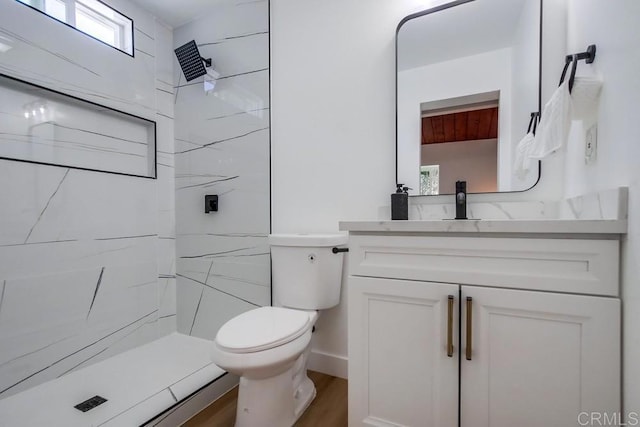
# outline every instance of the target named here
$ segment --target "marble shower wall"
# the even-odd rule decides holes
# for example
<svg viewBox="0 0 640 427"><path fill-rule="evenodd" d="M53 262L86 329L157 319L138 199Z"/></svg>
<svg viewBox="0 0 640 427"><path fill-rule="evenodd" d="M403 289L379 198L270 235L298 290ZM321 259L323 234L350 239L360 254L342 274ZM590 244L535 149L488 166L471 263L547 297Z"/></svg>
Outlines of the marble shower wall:
<svg viewBox="0 0 640 427"><path fill-rule="evenodd" d="M0 54L0 72L15 77L152 120L157 122L158 176L156 180L4 160L0 160L0 331L0 399L173 332L176 327L175 274L174 134L173 33L152 16L125 0L106 0L108 4L135 20L135 57L126 55L13 0L0 0L0 41L11 48ZM0 114L11 107L6 99L0 99Z"/></svg>
<svg viewBox="0 0 640 427"><path fill-rule="evenodd" d="M176 124L177 304L179 332L209 339L214 338L220 326L232 317L253 308L270 304L270 258L267 236L270 230L269 25L267 0L254 1L237 0L220 2L206 15L173 31L175 48L195 38L203 57L212 58L214 67L221 75L211 94L204 93L202 77L187 83L175 60L176 102L175 106ZM219 212L204 214L204 196L208 194L219 194Z"/></svg>

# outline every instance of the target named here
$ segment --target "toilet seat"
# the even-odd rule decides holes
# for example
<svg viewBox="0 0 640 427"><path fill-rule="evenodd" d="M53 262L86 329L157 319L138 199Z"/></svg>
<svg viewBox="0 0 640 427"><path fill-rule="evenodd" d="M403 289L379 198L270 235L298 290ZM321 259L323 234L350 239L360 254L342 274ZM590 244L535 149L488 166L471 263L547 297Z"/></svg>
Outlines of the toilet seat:
<svg viewBox="0 0 640 427"><path fill-rule="evenodd" d="M309 312L278 307L261 307L236 316L221 327L216 337L215 342L220 349L230 353L254 353L274 348L295 340L309 330L312 324L312 320Z"/></svg>

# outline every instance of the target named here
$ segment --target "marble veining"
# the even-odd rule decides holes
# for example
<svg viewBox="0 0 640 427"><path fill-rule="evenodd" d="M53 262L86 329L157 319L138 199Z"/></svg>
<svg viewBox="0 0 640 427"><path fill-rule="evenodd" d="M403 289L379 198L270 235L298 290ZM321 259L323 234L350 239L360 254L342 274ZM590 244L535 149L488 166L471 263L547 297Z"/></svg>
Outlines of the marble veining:
<svg viewBox="0 0 640 427"><path fill-rule="evenodd" d="M266 131L270 128L266 127L254 130L238 135L222 139L217 140L200 145L197 147L188 149L181 151L175 153L177 154L183 154L188 153L219 144L239 139L241 139L258 132Z"/></svg>
<svg viewBox="0 0 640 427"><path fill-rule="evenodd" d="M141 53L148 56L152 58L156 58L155 57L154 55L143 50L136 47L135 52Z"/></svg>
<svg viewBox="0 0 640 427"><path fill-rule="evenodd" d="M59 343L67 340L71 338L76 335L72 335L70 336L66 336L56 340L43 346L37 348L29 352L20 354L0 364L0 366L6 365L18 360L37 353L55 345Z"/></svg>
<svg viewBox="0 0 640 427"><path fill-rule="evenodd" d="M4 103L0 108L6 117L0 117L0 155L4 158L46 163L144 176L150 176L153 172L149 159L153 157L155 146L155 125L151 122L116 112L71 98L63 98L58 94L3 77L0 81L0 89Z"/></svg>
<svg viewBox="0 0 640 427"><path fill-rule="evenodd" d="M208 120L216 120L228 118L241 115L259 113L268 111L271 109L268 107L263 107L265 108L252 109L245 111L236 112L228 114L212 117L205 119Z"/></svg>
<svg viewBox="0 0 640 427"><path fill-rule="evenodd" d="M41 245L59 243L77 242L79 240L75 239L67 239L65 240L56 240L48 241L34 242L30 242L11 244L4 244L0 245L0 247L11 247L18 246L37 245Z"/></svg>
<svg viewBox="0 0 640 427"><path fill-rule="evenodd" d="M209 187L218 183L233 180L239 178L239 174L235 176L228 177L224 177L217 179L208 181L201 183L188 185L181 187L177 187L176 190L181 190L188 189L196 187ZM195 177L193 176L193 174L191 178Z"/></svg>
<svg viewBox="0 0 640 427"><path fill-rule="evenodd" d="M0 66L3 72L47 87L110 106L145 118L155 111L154 101L151 94L156 79L149 77L149 71L154 69L158 61L145 55L138 55L135 59L59 23L17 2L3 2L3 18L0 24L0 32L12 43L13 48L3 54ZM134 28L146 27L143 31L161 33L152 18L142 17L145 12L135 11ZM162 46L167 37L155 42L145 37L136 38L136 47L157 55L162 49L155 46ZM41 67L33 65L47 63L47 72L41 72ZM126 78L122 78L122 70L126 70ZM33 25L25 26L23 22L31 22Z"/></svg>
<svg viewBox="0 0 640 427"><path fill-rule="evenodd" d="M627 219L628 199L628 188L622 187L578 196L566 199L560 203L560 211L564 217L572 219L603 219L612 218Z"/></svg>
<svg viewBox="0 0 640 427"><path fill-rule="evenodd" d="M44 367L32 373L18 381L0 390L0 395L23 383L33 377L55 366L77 354L99 343L148 317L156 313L158 311L155 310L137 319L106 335L97 340L86 345L72 352ZM91 357L94 357L98 354L95 354ZM18 360L23 358L19 358L14 360ZM70 372L68 370L63 373Z"/></svg>
<svg viewBox="0 0 640 427"><path fill-rule="evenodd" d="M91 135L96 135L107 138L125 142L146 146L147 142L145 141L122 137L123 136L110 135L78 127L68 126L63 125L59 123L53 123L54 127L64 129L72 130Z"/></svg>
<svg viewBox="0 0 640 427"><path fill-rule="evenodd" d="M218 256L232 253L236 253L242 251L257 249L257 247L245 247L243 248L231 249L231 250L201 254L180 256L181 259L206 258L213 258ZM252 254L242 254L245 255L253 256L256 255L262 255L265 253Z"/></svg>
<svg viewBox="0 0 640 427"><path fill-rule="evenodd" d="M3 280L2 285L2 290L0 294L0 314L2 311L2 307L4 300L5 291L6 287L6 280Z"/></svg>
<svg viewBox="0 0 640 427"><path fill-rule="evenodd" d="M248 34L244 34L232 36L223 37L222 39L216 41L204 43L199 43L198 45L199 47L206 46L215 45L227 42L233 40L241 39L244 38L249 37L253 37L259 35L267 35L268 37L269 32L267 31L259 31L257 32L250 33Z"/></svg>
<svg viewBox="0 0 640 427"><path fill-rule="evenodd" d="M0 33L6 37L10 40L17 40L38 50L63 60L75 66L80 69L90 73L96 76L100 76L99 73L91 69L80 63L75 61L60 53L53 51L33 42L17 33L15 33L4 28L0 28Z"/></svg>
<svg viewBox="0 0 640 427"><path fill-rule="evenodd" d="M192 329L194 323L197 316L198 311L204 292L204 286L210 289L224 294L229 296L233 298L244 302L255 307L260 307L260 305L242 298L240 296L232 294L231 292L226 292L214 286L182 274L178 274L177 276L194 282L199 284L203 286L198 303L196 307L196 312L194 316L194 320L192 323ZM237 279L233 279L244 283L248 283L253 284L253 283Z"/></svg>
<svg viewBox="0 0 640 427"><path fill-rule="evenodd" d="M88 320L92 309L101 284L105 269L105 267L102 267L98 278L94 292L93 297L90 304L86 319Z"/></svg>
<svg viewBox="0 0 640 427"><path fill-rule="evenodd" d="M9 426L20 425L38 426L47 425L62 425L71 427L102 426L126 426L141 425L182 399L188 399L189 394L225 373L210 362L208 341L173 333L147 344L71 372L42 385L19 394L0 400L0 424ZM73 408L80 396L85 396L88 383L110 400L109 404L101 406L100 410L81 413ZM33 402L38 402L38 410L33 411Z"/></svg>
<svg viewBox="0 0 640 427"><path fill-rule="evenodd" d="M269 158L269 89L268 2L244 3L233 1L217 5L206 15L176 30L174 34L174 47L195 39L203 57L211 58L220 76L212 93L204 94L201 78L186 83L178 66L174 75L174 96L176 124L175 155L176 200L178 215L176 239L177 255L177 316L178 330L185 334L212 339L220 326L232 317L244 311L270 303L270 255L267 237L270 231ZM218 194L220 211L204 215L203 199L205 194Z"/></svg>
<svg viewBox="0 0 640 427"><path fill-rule="evenodd" d="M498 201L469 202L467 206L468 218L490 220L559 219L604 220L627 220L628 188L621 187L568 198L563 200ZM455 206L451 195L451 203L434 203L427 197L411 197L409 204L409 218L416 220L427 220L452 219L455 215ZM390 209L388 205L379 208L379 218L387 220L390 216Z"/></svg>
<svg viewBox="0 0 640 427"><path fill-rule="evenodd" d="M173 35L171 30L140 9L127 5L123 11L134 20L137 49L142 53L133 58L49 19L17 2L4 1L0 18L0 33L13 47L0 56L1 73L158 122L156 139L159 164L156 180L151 180L6 160L0 160L0 218L0 404L24 393L37 392L51 382L65 380L79 370L89 367L175 331L177 326L176 290L174 140ZM124 158L146 159L148 143L142 134L100 119L91 123L80 113L67 121L44 125L48 130L30 141L30 150L48 150L52 142L65 147L63 156L73 152L101 158L105 167L118 167ZM3 96L0 100L0 117L24 120L22 109ZM10 122L3 119L0 137L24 142L26 133L16 130ZM18 425L26 422L5 422L6 413L0 410L0 425Z"/></svg>
<svg viewBox="0 0 640 427"><path fill-rule="evenodd" d="M625 234L627 230L627 220L581 220L559 219L527 220L523 219L517 220L471 220L418 220L400 221L396 220L378 221L346 221L340 222L340 230L355 232L382 232L405 233L473 233L509 235L537 234L550 235L567 235L571 234L588 235L596 235L601 234L606 235Z"/></svg>
<svg viewBox="0 0 640 427"><path fill-rule="evenodd" d="M93 88L89 89L73 83L44 74L37 72L37 71L15 65L9 66L0 63L0 72L9 75L15 75L20 78L24 78L23 76L27 75L30 77L27 80L38 85L52 88L77 97L83 98L88 97L93 98L96 102L105 101L116 101L122 105L139 105L147 111L147 107L127 99L118 97L111 97L106 93L97 91Z"/></svg>
<svg viewBox="0 0 640 427"><path fill-rule="evenodd" d="M138 33L143 35L149 39L150 40L154 41L155 39L154 37L148 34L144 31L137 27L134 29L135 33Z"/></svg>
<svg viewBox="0 0 640 427"><path fill-rule="evenodd" d="M197 318L204 293L204 283L200 283L203 284L203 287L199 297L195 312L193 316L193 320L191 324L191 328L189 330L189 335L192 335L195 322ZM186 279L185 275L180 277L185 277ZM192 280L194 279L189 279Z"/></svg>
<svg viewBox="0 0 640 427"><path fill-rule="evenodd" d="M248 71L225 75L221 75L217 80L222 80L235 78L252 74L266 72L270 69L266 68L262 68L260 69L252 70ZM174 88L178 89L186 87L200 85L201 87L202 83L200 82L187 82L185 83L176 85Z"/></svg>
<svg viewBox="0 0 640 427"><path fill-rule="evenodd" d="M54 191L48 199L44 207L38 216L34 224L29 231L24 241L25 245L28 242L34 229L38 224L45 213L48 207L52 200L58 192L64 181L69 173L70 169L67 169L65 173L61 179L58 185Z"/></svg>
<svg viewBox="0 0 640 427"><path fill-rule="evenodd" d="M144 235L125 236L109 237L103 238L99 238L93 239L97 241L116 240L131 239L150 238L154 238L159 236L156 234L146 234Z"/></svg>
<svg viewBox="0 0 640 427"><path fill-rule="evenodd" d="M75 371L83 367L87 366L87 362L94 360L101 355L111 350L111 346L107 346L107 347L82 360L81 361L57 376L56 378L59 378L67 374ZM117 339L114 344L121 341L138 332L142 328L148 325L157 321L153 319L151 320L140 324L122 336Z"/></svg>

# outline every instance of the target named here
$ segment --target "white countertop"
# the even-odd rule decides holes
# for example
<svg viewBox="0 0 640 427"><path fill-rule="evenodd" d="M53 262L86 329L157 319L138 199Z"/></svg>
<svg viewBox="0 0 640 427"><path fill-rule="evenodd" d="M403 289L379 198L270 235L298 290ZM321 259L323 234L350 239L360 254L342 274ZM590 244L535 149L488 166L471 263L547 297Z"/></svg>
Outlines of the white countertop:
<svg viewBox="0 0 640 427"><path fill-rule="evenodd" d="M521 233L528 234L532 233L553 234L627 234L627 220L582 220L544 219L526 220L522 219L506 220L448 220L395 220L373 221L340 221L339 226L340 231L361 232L387 232L410 233Z"/></svg>

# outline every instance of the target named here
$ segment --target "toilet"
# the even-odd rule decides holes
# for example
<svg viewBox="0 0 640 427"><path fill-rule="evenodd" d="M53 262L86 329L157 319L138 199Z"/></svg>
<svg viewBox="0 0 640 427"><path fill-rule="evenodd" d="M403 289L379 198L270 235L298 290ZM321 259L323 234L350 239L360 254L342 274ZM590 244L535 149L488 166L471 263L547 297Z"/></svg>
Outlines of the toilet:
<svg viewBox="0 0 640 427"><path fill-rule="evenodd" d="M342 274L343 253L334 253L332 248L347 244L347 234L274 234L269 236L272 261L272 283L273 307L262 307L240 314L223 325L217 334L212 348L212 361L221 368L240 377L236 418L236 427L284 427L293 425L315 397L316 391L314 385L307 375L307 364L310 352L311 335L320 310L331 308L339 304Z"/></svg>

